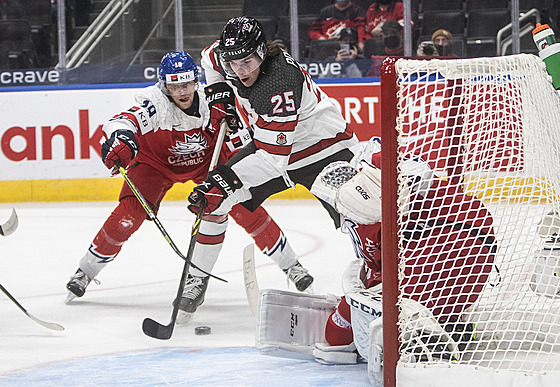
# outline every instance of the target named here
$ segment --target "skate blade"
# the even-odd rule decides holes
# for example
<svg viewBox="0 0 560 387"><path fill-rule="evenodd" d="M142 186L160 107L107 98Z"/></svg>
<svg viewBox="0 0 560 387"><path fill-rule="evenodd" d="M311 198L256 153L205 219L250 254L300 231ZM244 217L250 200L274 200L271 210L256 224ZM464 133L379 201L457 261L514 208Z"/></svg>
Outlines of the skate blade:
<svg viewBox="0 0 560 387"><path fill-rule="evenodd" d="M307 287L303 292L304 293L312 295L315 294L313 287L313 285L311 285Z"/></svg>
<svg viewBox="0 0 560 387"><path fill-rule="evenodd" d="M183 325L188 323L192 318L194 314L195 313L190 313L179 310L176 321L177 326L178 325Z"/></svg>
<svg viewBox="0 0 560 387"><path fill-rule="evenodd" d="M71 292L69 292L64 302L66 303L64 304L68 304L77 297L76 295Z"/></svg>

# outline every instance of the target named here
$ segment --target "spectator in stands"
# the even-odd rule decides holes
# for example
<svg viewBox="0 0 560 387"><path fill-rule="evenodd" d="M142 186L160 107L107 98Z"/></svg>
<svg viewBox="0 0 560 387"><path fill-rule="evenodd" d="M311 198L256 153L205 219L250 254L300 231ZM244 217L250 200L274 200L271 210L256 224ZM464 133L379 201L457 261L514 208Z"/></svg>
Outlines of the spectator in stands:
<svg viewBox="0 0 560 387"><path fill-rule="evenodd" d="M384 54L387 56L404 56L404 51L403 28L399 22L395 20L387 20L382 27L382 36L384 43ZM377 59L380 57L372 57L372 63L370 68L366 74L369 77L378 77L380 74L380 69L382 61Z"/></svg>
<svg viewBox="0 0 560 387"><path fill-rule="evenodd" d="M340 75L333 75L329 74L324 77L328 77L360 78L366 73L370 65L369 61L366 61L358 46L359 38L357 29L353 28L344 28L340 33L339 41L340 47L335 56L328 57L326 61L335 61L341 63L342 68Z"/></svg>
<svg viewBox="0 0 560 387"><path fill-rule="evenodd" d="M389 56L404 56L403 31L403 27L398 21L394 20L387 20L383 25L381 29L382 33L382 37L385 45L385 54Z"/></svg>
<svg viewBox="0 0 560 387"><path fill-rule="evenodd" d="M452 34L448 31L444 29L437 29L432 35L430 42L421 42L418 47L417 52L417 56L435 56L458 57L453 52L452 44L453 38Z"/></svg>
<svg viewBox="0 0 560 387"><path fill-rule="evenodd" d="M308 34L310 40L334 39L338 39L340 32L345 28L356 28L358 32L358 46L362 51L365 32L365 10L359 6L353 3L349 0L335 0L334 4L326 7L321 10L318 16L313 22Z"/></svg>
<svg viewBox="0 0 560 387"><path fill-rule="evenodd" d="M367 39L372 38L382 38L382 33L381 28L384 23L389 20L396 20L402 25L404 25L403 16L403 4L401 1L391 0L376 0L368 9L366 13L365 38Z"/></svg>

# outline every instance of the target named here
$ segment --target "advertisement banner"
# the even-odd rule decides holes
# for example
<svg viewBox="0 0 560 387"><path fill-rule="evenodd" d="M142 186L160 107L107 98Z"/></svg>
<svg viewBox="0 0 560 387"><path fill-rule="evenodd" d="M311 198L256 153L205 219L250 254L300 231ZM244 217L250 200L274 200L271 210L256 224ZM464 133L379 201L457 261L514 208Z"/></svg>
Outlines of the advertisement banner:
<svg viewBox="0 0 560 387"><path fill-rule="evenodd" d="M108 178L108 171L100 161L100 144L103 140L102 125L111 117L132 104L139 89L118 89L59 90L0 93L0 113L3 118L0 125L0 180L68 179L87 178ZM321 87L341 109L342 113L360 140L365 141L373 135L379 133L380 97L379 84L358 83L342 84L322 84Z"/></svg>
<svg viewBox="0 0 560 387"><path fill-rule="evenodd" d="M114 115L134 104L134 96L141 88L128 88L124 85L110 87L89 85L82 88L58 88L30 91L12 91L0 89L0 113L2 117L0 124L0 202L17 201L97 200L110 200L121 183L109 178L110 174L100 160L100 145L104 140L102 129L103 124ZM321 83L320 87L331 97L362 142L379 133L380 101L380 83ZM108 186L112 187L110 193L105 192Z"/></svg>

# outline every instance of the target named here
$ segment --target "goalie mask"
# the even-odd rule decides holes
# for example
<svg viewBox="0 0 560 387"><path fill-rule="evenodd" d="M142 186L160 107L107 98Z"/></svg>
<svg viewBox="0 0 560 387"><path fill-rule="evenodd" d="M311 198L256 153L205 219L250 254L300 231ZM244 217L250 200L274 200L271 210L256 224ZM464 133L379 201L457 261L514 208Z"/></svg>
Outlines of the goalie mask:
<svg viewBox="0 0 560 387"><path fill-rule="evenodd" d="M249 73L257 69L264 60L267 52L266 43L266 37L262 25L255 19L251 17L243 16L230 19L224 28L221 35L218 48L220 63L227 75L231 77L237 78L239 72Z"/></svg>
<svg viewBox="0 0 560 387"><path fill-rule="evenodd" d="M160 89L167 95L169 95L169 89L186 89L187 93L191 93L196 90L198 83L198 69L192 57L186 51L180 51L178 52L171 52L164 55L161 62L158 73Z"/></svg>

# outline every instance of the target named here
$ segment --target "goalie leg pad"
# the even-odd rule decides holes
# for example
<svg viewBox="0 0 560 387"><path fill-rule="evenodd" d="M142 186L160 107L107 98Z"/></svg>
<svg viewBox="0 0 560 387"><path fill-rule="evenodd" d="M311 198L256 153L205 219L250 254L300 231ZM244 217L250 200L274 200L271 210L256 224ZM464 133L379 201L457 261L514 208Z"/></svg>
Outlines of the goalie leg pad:
<svg viewBox="0 0 560 387"><path fill-rule="evenodd" d="M257 318L256 346L261 354L283 357L307 359L314 359L313 351L315 343L325 343L325 327L327 319L336 308L340 300L335 295L312 295L273 289L260 290L259 296Z"/></svg>
<svg viewBox="0 0 560 387"><path fill-rule="evenodd" d="M560 243L556 243L551 241L552 242L546 242L542 250L538 252L535 260L536 262L534 272L530 284L530 288L537 294L552 298L560 298Z"/></svg>
<svg viewBox="0 0 560 387"><path fill-rule="evenodd" d="M378 291L378 287L347 293L345 295L347 301L350 306L352 327L353 331L354 342L359 353L363 358L368 359L370 349L370 323L382 316L382 298Z"/></svg>
<svg viewBox="0 0 560 387"><path fill-rule="evenodd" d="M555 211L551 211L542 218L538 225L538 235L544 238L557 237L560 233L560 215Z"/></svg>

